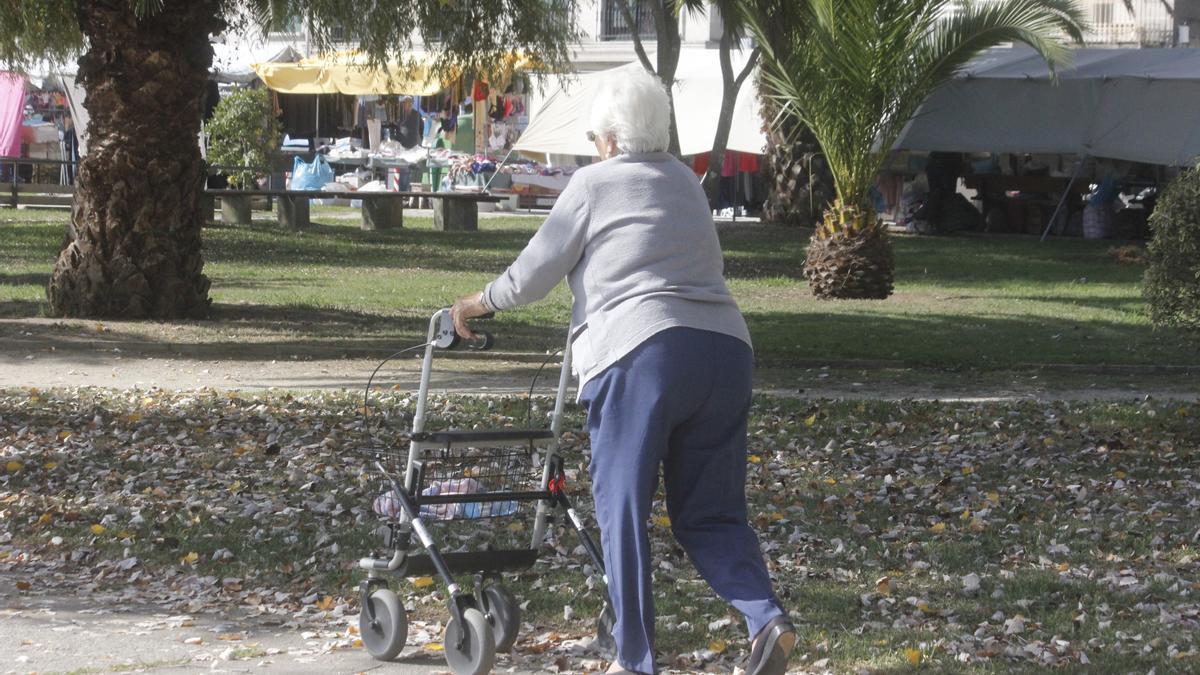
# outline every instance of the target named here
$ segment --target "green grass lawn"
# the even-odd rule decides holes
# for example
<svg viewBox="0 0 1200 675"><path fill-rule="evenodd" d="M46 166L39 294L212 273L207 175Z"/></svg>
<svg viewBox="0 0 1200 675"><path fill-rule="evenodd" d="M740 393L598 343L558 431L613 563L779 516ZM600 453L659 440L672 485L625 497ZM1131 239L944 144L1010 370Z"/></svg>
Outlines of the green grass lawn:
<svg viewBox="0 0 1200 675"><path fill-rule="evenodd" d="M720 226L729 284L749 322L760 366L806 366L853 361L888 361L899 365L951 369L1009 369L1027 364L1136 365L1198 365L1195 343L1151 328L1140 288L1142 265L1118 263L1110 252L1119 243L1007 236L895 237L897 293L887 301L816 301L800 275L809 230L746 224ZM206 273L212 278L213 320L171 325L169 339L179 342L293 344L386 348L416 341L431 311L481 287L515 257L541 220L527 217L481 218L478 233L435 232L429 218L407 217L404 231L364 232L358 229L356 210L317 206L312 229L301 233L280 232L265 213L250 227L214 225L205 230ZM62 212L0 210L0 317L20 319L45 315L44 291L67 216ZM502 314L493 327L506 351L540 351L559 341L569 315L570 296L564 284L538 305ZM110 323L115 333L161 340L166 333L162 324Z"/></svg>

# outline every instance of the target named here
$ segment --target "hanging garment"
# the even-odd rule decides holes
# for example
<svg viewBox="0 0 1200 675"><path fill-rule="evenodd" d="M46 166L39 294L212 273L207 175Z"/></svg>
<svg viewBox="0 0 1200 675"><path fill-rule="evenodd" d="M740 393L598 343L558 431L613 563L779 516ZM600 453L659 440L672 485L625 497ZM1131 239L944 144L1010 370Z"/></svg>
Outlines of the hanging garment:
<svg viewBox="0 0 1200 675"><path fill-rule="evenodd" d="M21 147L21 130L26 82L25 77L11 72L0 72L0 154L10 156L19 156Z"/></svg>
<svg viewBox="0 0 1200 675"><path fill-rule="evenodd" d="M369 147L372 152L377 151L381 140L382 124L379 119L369 119L365 121L368 133Z"/></svg>
<svg viewBox="0 0 1200 675"><path fill-rule="evenodd" d="M722 169L721 173L722 177L729 177L734 175L735 171L736 155L739 154L733 151L727 150L724 156Z"/></svg>

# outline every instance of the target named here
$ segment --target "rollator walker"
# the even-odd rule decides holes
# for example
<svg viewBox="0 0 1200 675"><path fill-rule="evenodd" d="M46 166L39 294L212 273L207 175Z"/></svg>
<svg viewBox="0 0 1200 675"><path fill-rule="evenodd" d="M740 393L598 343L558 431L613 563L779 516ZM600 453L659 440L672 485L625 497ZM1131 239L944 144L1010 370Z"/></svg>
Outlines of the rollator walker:
<svg viewBox="0 0 1200 675"><path fill-rule="evenodd" d="M481 343L471 344L457 336L447 308L432 315L425 344L414 348L424 348L418 396L406 454L394 448L369 448L384 491L373 505L387 523L384 545L391 550L390 558L363 557L358 564L368 575L360 584L361 608L359 627L364 647L377 660L388 661L400 654L407 640L407 615L403 604L387 582L392 578L437 576L447 592L448 620L444 637L445 659L455 675L480 675L491 671L497 653L510 651L520 627L520 607L513 594L500 583L500 572L526 570L534 565L554 510L564 513L596 568L604 575L603 557L564 490L565 470L558 443L571 370L571 351L569 338L564 350L550 427L428 431L425 427L431 369L435 350L459 348L490 349L492 337L485 333ZM533 510L532 534L528 547L444 552L427 524L446 521L496 528L495 520L525 518ZM595 646L603 652L615 653L612 631L614 615L606 594L604 608L599 618ZM463 589L454 575L472 575L473 588Z"/></svg>

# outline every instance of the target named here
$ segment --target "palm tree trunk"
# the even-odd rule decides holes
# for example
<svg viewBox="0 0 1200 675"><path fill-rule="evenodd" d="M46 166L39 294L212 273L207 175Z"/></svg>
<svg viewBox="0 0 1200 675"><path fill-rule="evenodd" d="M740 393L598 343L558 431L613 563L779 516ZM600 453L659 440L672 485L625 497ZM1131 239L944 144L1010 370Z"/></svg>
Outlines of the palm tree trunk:
<svg viewBox="0 0 1200 675"><path fill-rule="evenodd" d="M763 220L771 224L795 226L811 226L820 220L827 205L831 203L835 195L832 176L821 154L819 145L809 128L797 128L791 118L785 118L780 126L773 124L778 110L768 96L761 97L763 119L767 128L767 150L762 169L768 185L767 199L764 207ZM766 90L760 82L760 92Z"/></svg>
<svg viewBox="0 0 1200 675"><path fill-rule="evenodd" d="M197 144L201 118L201 100L213 54L207 36L224 29L219 0L165 0L161 9L138 19L127 0L78 0L77 15L90 49L79 61L79 79L86 91L85 103L90 113L88 154L80 164L69 242L60 253L47 291L53 313L65 316L132 318L203 318L209 313L209 281L202 272L201 239L203 191L207 172Z"/></svg>

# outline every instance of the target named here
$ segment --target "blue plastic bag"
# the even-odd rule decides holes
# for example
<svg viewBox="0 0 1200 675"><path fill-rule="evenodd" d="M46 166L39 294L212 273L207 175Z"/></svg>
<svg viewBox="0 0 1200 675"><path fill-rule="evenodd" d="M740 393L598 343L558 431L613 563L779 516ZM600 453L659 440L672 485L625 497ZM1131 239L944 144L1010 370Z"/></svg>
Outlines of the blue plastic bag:
<svg viewBox="0 0 1200 675"><path fill-rule="evenodd" d="M290 190L322 190L324 185L335 180L335 176L332 168L323 155L318 154L310 164L298 156L294 158Z"/></svg>

